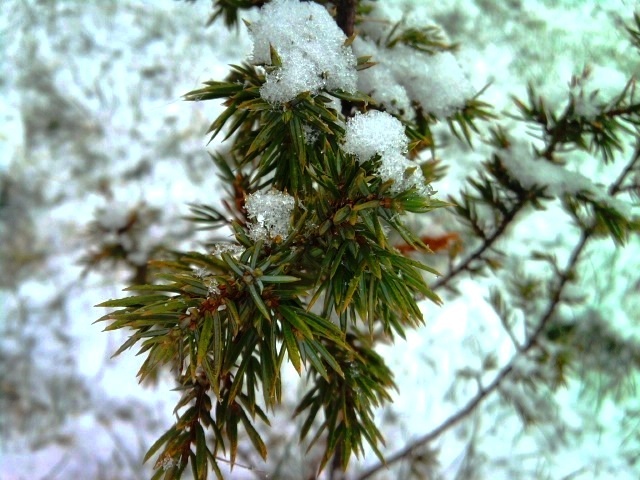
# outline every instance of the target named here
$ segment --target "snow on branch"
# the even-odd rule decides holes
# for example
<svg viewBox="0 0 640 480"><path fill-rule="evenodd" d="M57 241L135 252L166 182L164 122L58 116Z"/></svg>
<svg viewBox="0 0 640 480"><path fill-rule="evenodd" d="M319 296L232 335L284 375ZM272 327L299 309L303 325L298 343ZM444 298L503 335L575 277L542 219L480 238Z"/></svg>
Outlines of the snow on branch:
<svg viewBox="0 0 640 480"><path fill-rule="evenodd" d="M262 7L260 19L249 26L249 30L254 43L253 58L254 63L267 66L266 82L261 89L261 97L273 104L280 104L293 100L298 94L308 91L315 93L321 89L334 90L338 89L355 94L357 80L356 65L357 61L350 47L345 45L346 37L323 6L310 2L300 2L296 0L276 0ZM273 48L279 57L279 62L273 60L271 52Z"/></svg>
<svg viewBox="0 0 640 480"><path fill-rule="evenodd" d="M377 172L383 181L393 180L390 191L393 195L415 187L420 195L429 196L432 192L423 175L419 165L404 156L409 143L402 123L388 113L372 110L364 114L359 114L348 120L345 132L345 140L343 147L345 152L355 155L360 162L365 162L377 155L380 157L380 165Z"/></svg>
<svg viewBox="0 0 640 480"><path fill-rule="evenodd" d="M402 153L407 150L408 142L404 127L401 122L392 116L383 112L373 110L363 114L359 114L348 120L343 149L348 153L356 155L360 162L365 162L377 154L381 156L392 153Z"/></svg>
<svg viewBox="0 0 640 480"><path fill-rule="evenodd" d="M247 212L247 216L251 222L249 226L249 235L254 241L271 239L269 240L283 239L288 235L290 226L290 219L294 206L294 198L288 194L274 190L265 193L259 192L254 193L248 196L245 203L245 207Z"/></svg>
<svg viewBox="0 0 640 480"><path fill-rule="evenodd" d="M568 195L574 196L578 194L586 195L593 201L601 203L615 210L625 217L631 214L630 205L609 195L603 188L599 187L590 179L580 173L567 170L564 166L551 163L541 158L533 158L533 152L530 144L513 140L509 148L511 155L501 155L501 162L508 171L511 177L515 179L524 187L528 189L537 186L545 186L547 193L557 197Z"/></svg>
<svg viewBox="0 0 640 480"><path fill-rule="evenodd" d="M361 91L370 95L392 113L411 114L410 101L416 102L427 112L441 118L450 116L465 106L466 101L475 95L475 90L453 54L447 51L431 55L406 45L397 45L392 48L379 48L374 43L363 39L355 39L354 48L358 55L371 55L375 50L377 54L371 60L378 64L360 72L358 86ZM381 80L384 80L385 88L380 90Z"/></svg>

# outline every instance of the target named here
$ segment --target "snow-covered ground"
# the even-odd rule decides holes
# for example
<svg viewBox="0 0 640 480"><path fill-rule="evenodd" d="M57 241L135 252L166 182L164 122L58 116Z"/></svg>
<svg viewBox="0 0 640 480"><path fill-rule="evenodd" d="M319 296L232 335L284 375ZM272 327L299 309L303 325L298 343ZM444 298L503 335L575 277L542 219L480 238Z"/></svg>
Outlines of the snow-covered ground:
<svg viewBox="0 0 640 480"><path fill-rule="evenodd" d="M85 2L71 0L4 0L0 5L0 225L0 479L148 479L151 465L140 464L148 445L170 425L176 397L168 380L160 379L157 386L139 386L135 376L141 360L131 352L109 358L126 337L125 332L101 333L102 325L91 323L102 314L92 306L120 294L131 278L131 268L157 246L193 247L191 226L182 220L189 202L217 203L221 190L206 151L204 131L219 112L216 102L184 103L179 97L208 79L224 79L230 63L242 62L252 48L244 26L229 33L221 24L204 28L211 2L108 0ZM526 82L531 79L550 100L565 95L571 75L591 64L602 96L619 90L640 65L621 28L640 4L629 0L450 0L432 3L429 13L461 47L458 58L476 89L493 82L483 98L501 110L509 107L511 93L524 97ZM640 465L630 460L640 455L639 437L631 435L640 404L629 391L618 404L608 397L598 406L576 378L547 405L532 405L551 414L547 427L523 430L519 417L497 400L486 403L478 414L439 440L439 473L445 478L462 478L471 461L484 478L639 478ZM455 372L479 367L480 360L492 352L500 365L513 355L513 344L487 301L491 281L466 280L458 286L465 295L445 297L445 307L424 306L428 325L395 345L381 348L400 385L395 403L380 413L389 453L437 426L473 396L474 383L455 382ZM593 285L589 302L615 327L638 339L637 312L638 242L616 253L601 243L582 273ZM125 263L85 270L81 260L98 252L106 237L95 233L97 213L102 224L124 222L134 208L145 209L154 220L129 240L137 246ZM565 256L573 234L549 223L549 212L536 212L511 233L512 244L538 242ZM461 177L475 168L483 156L455 146L449 147L451 177L434 187L444 195L458 192ZM276 452L295 444L295 424L280 413L272 442ZM303 478L304 463L296 446L289 450L291 461L278 478ZM230 478L267 478L259 463L249 468L237 467ZM582 176L605 178L609 173L594 163L579 166ZM292 378L287 397L293 402L298 391ZM474 452L465 449L471 437L478 439ZM372 454L362 461L362 467L376 463Z"/></svg>

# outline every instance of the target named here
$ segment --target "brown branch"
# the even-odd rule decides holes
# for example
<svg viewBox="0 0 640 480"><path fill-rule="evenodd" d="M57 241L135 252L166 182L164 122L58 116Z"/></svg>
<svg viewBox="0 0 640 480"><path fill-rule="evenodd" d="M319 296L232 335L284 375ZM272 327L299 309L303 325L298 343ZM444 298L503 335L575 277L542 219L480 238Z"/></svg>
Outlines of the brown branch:
<svg viewBox="0 0 640 480"><path fill-rule="evenodd" d="M499 388L502 383L511 373L517 360L538 345L539 338L552 317L562 297L562 293L566 284L572 276L571 274L594 229L590 229L583 231L580 242L574 250L551 300L541 320L527 342L505 367L501 370L487 387L481 388L472 400L464 407L446 420L433 430L414 441L401 450L385 459L385 464L381 463L373 467L358 477L358 480L366 480L382 469L412 456L415 451L434 440L467 417L490 395Z"/></svg>
<svg viewBox="0 0 640 480"><path fill-rule="evenodd" d="M640 159L640 139L637 139L636 146L630 162L621 173L612 186L608 189L608 193L613 196L627 189L622 186L627 177L636 168L637 164Z"/></svg>
<svg viewBox="0 0 640 480"><path fill-rule="evenodd" d="M355 19L358 0L337 0L335 3L337 8L336 23L343 31L347 37L351 37L354 33Z"/></svg>
<svg viewBox="0 0 640 480"><path fill-rule="evenodd" d="M496 376L488 386L480 389L476 395L460 410L451 416L433 430L414 441L401 450L386 458L384 463L379 464L371 468L358 477L358 480L365 480L387 467L411 456L416 450L433 441L445 432L466 418L491 394L496 391L513 370L516 361L539 345L539 341L562 299L562 295L567 284L573 276L573 271L589 240L596 230L595 224L582 231L580 240L573 251L562 274L549 303L536 328L530 335L528 340L522 348ZM630 161L613 184L607 189L611 196L621 191L621 186L640 160L640 141L638 141L634 152Z"/></svg>
<svg viewBox="0 0 640 480"><path fill-rule="evenodd" d="M640 104L633 104L635 105L630 105L626 107L618 108L610 110L605 112L605 116L611 118L613 117L629 115L640 112Z"/></svg>
<svg viewBox="0 0 640 480"><path fill-rule="evenodd" d="M498 240L515 217L528 202L528 198L523 197L514 206L503 218L499 226L483 243L480 247L454 268L445 275L441 277L430 287L434 291L444 286L459 274L466 270L473 261L480 259L483 254L492 247L494 243Z"/></svg>
<svg viewBox="0 0 640 480"><path fill-rule="evenodd" d="M348 38L354 35L355 29L355 22L358 0L335 0L334 3L337 9L336 16L336 23L338 25ZM342 113L345 117L349 117L354 106L352 102L344 101L342 103Z"/></svg>

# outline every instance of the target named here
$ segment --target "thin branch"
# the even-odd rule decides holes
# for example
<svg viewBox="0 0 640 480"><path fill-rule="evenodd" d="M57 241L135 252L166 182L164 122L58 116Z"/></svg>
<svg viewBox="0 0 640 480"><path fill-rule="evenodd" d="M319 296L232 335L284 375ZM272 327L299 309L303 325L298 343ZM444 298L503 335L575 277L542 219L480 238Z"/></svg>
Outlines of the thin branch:
<svg viewBox="0 0 640 480"><path fill-rule="evenodd" d="M519 201L510 211L505 214L498 228L488 237L484 241L480 247L470 255L462 262L432 284L431 289L434 291L443 287L459 274L464 272L475 260L479 260L486 251L489 250L505 231L508 226L515 217L524 207L529 199L523 196ZM640 142L636 146L631 162L627 166L613 185L609 188L609 194L614 195L629 188L623 188L622 183L635 167L640 153ZM552 142L542 155L553 152L557 145Z"/></svg>
<svg viewBox="0 0 640 480"><path fill-rule="evenodd" d="M351 37L354 33L355 19L358 0L339 0L336 2L337 10L336 21L338 26L341 28L347 37Z"/></svg>
<svg viewBox="0 0 640 480"><path fill-rule="evenodd" d="M595 231L595 224L583 231L579 241L572 253L563 272L548 305L537 326L521 349L511 360L496 376L486 388L481 388L472 400L468 402L466 406L451 416L433 430L414 441L401 450L386 458L385 463L381 463L371 468L358 477L358 480L365 480L387 467L412 456L415 451L433 441L467 417L489 396L496 391L513 370L516 363L520 358L539 345L539 340L561 301L565 287L572 277L572 273L589 240ZM632 159L609 189L609 194L614 195L619 192L622 184L640 158L640 140L636 145Z"/></svg>
<svg viewBox="0 0 640 480"><path fill-rule="evenodd" d="M71 454L67 451L60 459L40 480L53 480L66 466L69 462Z"/></svg>
<svg viewBox="0 0 640 480"><path fill-rule="evenodd" d="M503 322L502 320L503 327L507 333L516 351L517 352L521 352L523 347L522 346L516 337L516 336L512 328L507 322L505 319Z"/></svg>
<svg viewBox="0 0 640 480"><path fill-rule="evenodd" d="M489 396L496 391L513 370L517 360L531 350L538 344L538 339L551 319L560 300L565 286L571 277L571 273L589 238L593 234L593 229L583 231L580 242L574 250L570 259L544 315L527 342L505 367L501 370L487 387L480 389L474 398L464 407L446 420L433 430L414 441L398 452L386 458L385 463L376 465L357 478L360 480L365 480L384 468L412 456L416 450L433 441L445 432L463 420L469 415Z"/></svg>
<svg viewBox="0 0 640 480"><path fill-rule="evenodd" d="M485 252L490 249L493 245L500 237L515 217L524 207L528 201L528 197L522 197L514 206L510 211L506 213L497 229L484 241L480 247L459 264L442 277L439 278L430 288L435 291L449 283L454 278L459 274L467 270L470 264L476 260L480 259Z"/></svg>
<svg viewBox="0 0 640 480"><path fill-rule="evenodd" d="M613 196L622 191L626 189L622 187L622 185L628 175L636 168L638 160L640 160L640 139L636 142L636 146L630 162L621 173L614 183L609 189L608 191L611 196Z"/></svg>

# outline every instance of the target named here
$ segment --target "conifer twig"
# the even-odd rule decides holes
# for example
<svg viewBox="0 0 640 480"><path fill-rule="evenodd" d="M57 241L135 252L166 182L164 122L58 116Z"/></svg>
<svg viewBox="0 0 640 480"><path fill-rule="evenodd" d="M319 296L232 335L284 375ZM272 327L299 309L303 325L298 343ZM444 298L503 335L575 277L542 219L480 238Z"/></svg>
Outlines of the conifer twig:
<svg viewBox="0 0 640 480"><path fill-rule="evenodd" d="M385 462L376 465L357 477L357 480L366 480L381 470L412 456L416 450L432 442L467 417L488 397L500 387L513 371L517 361L538 346L540 337L553 317L557 307L561 302L563 293L567 284L573 276L573 272L588 242L596 231L595 221L591 226L583 230L579 241L573 250L565 268L560 274L559 280L548 305L537 326L526 342L503 369L498 373L487 387L481 387L474 397L460 410L448 418L433 430L415 440L397 452L385 458ZM640 141L638 141L631 160L608 190L610 196L620 192L622 184L633 170L640 157ZM477 258L481 253L476 252L472 257Z"/></svg>
<svg viewBox="0 0 640 480"><path fill-rule="evenodd" d="M528 201L528 197L521 197L510 211L506 212L500 224L490 236L471 254L463 261L431 285L431 289L435 291L449 283L454 278L461 273L467 270L471 263L481 258L484 253L492 247L505 231L519 212L524 208Z"/></svg>
<svg viewBox="0 0 640 480"><path fill-rule="evenodd" d="M366 480L382 469L412 456L415 451L433 441L463 420L469 415L488 397L500 387L504 380L508 378L519 358L525 355L537 345L539 337L548 323L561 299L564 288L589 238L593 234L593 229L583 231L579 244L575 248L545 313L527 342L505 367L500 371L488 386L480 389L472 400L467 403L463 408L451 416L437 427L428 433L417 439L399 451L385 459L385 464L381 463L373 467L358 477L358 480Z"/></svg>

